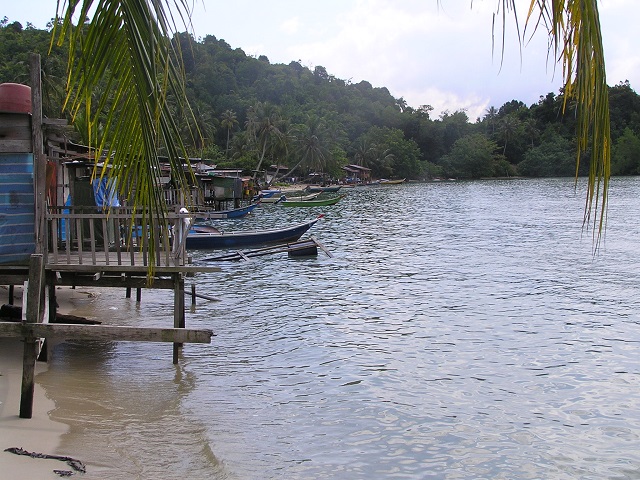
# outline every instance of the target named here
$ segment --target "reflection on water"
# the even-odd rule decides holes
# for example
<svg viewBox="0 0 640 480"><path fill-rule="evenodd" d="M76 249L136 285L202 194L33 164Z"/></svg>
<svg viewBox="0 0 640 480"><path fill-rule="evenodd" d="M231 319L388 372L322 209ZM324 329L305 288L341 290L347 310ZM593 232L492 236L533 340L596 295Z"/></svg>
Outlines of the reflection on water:
<svg viewBox="0 0 640 480"><path fill-rule="evenodd" d="M434 183L352 189L338 205L317 211L266 206L235 226L257 228L301 221L325 212L326 217L310 231L336 256L289 260L286 256L261 257L250 262L222 264L223 272L197 276L199 292L221 299L217 302L200 301L187 316L188 326L212 328L216 334L211 345L186 345L179 366L171 365L171 345L145 344L68 344L58 347L50 370L37 378L58 403L54 416L73 425L61 448L89 464L88 478L336 479L377 478L640 478L640 394L638 373L640 284L638 258L640 179L614 180L606 239L601 255L592 256L591 232L581 230L583 199L569 179ZM140 305L120 292L106 291L91 306L115 324L171 326L171 296L145 293ZM194 252L195 264L211 252Z"/></svg>

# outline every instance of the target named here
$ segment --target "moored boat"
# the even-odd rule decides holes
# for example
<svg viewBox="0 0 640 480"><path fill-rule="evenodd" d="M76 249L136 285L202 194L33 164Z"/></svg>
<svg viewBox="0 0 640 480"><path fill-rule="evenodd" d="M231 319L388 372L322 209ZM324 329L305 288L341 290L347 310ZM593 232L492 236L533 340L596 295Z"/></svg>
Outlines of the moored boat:
<svg viewBox="0 0 640 480"><path fill-rule="evenodd" d="M215 219L223 219L240 218L245 216L252 212L259 204L261 202L257 202L246 206L234 209L224 210L219 211L213 210L197 210L193 212L197 222Z"/></svg>
<svg viewBox="0 0 640 480"><path fill-rule="evenodd" d="M314 225L324 215L321 215L309 221L288 227L278 229L256 230L239 231L225 232L208 225L195 225L191 227L186 239L186 249L210 249L233 248L274 243L279 243L296 241Z"/></svg>
<svg viewBox="0 0 640 480"><path fill-rule="evenodd" d="M263 198L261 201L264 203L279 203L286 200L304 201L313 200L319 196L322 192L318 192L307 195L295 196L282 195L269 197L270 198Z"/></svg>
<svg viewBox="0 0 640 480"><path fill-rule="evenodd" d="M334 197L325 199L315 200L305 200L301 201L291 200L287 198L280 202L280 205L284 206L303 207L310 207L329 206L334 205L340 201L345 195L342 195Z"/></svg>
<svg viewBox="0 0 640 480"><path fill-rule="evenodd" d="M317 192L324 193L330 193L328 192L334 193L339 191L342 187L342 185L323 186L315 185L308 185L305 190L311 193Z"/></svg>
<svg viewBox="0 0 640 480"><path fill-rule="evenodd" d="M387 185L400 184L405 182L406 178L402 178L404 179L391 180L385 179L381 179L379 182L380 185Z"/></svg>

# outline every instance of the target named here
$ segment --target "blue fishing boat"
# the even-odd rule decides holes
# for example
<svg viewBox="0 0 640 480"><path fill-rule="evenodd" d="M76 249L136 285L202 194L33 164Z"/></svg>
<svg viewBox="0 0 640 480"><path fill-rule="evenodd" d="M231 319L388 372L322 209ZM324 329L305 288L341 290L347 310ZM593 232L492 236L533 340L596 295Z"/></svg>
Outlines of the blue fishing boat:
<svg viewBox="0 0 640 480"><path fill-rule="evenodd" d="M321 215L309 221L285 228L277 229L255 230L224 232L214 227L207 225L195 225L191 227L186 239L186 249L210 249L233 248L274 243L280 243L296 241L314 225L324 215Z"/></svg>
<svg viewBox="0 0 640 480"><path fill-rule="evenodd" d="M196 222L200 222L215 219L223 219L240 218L245 216L252 212L259 204L261 202L256 202L240 208L218 211L214 210L194 211L193 213L196 219Z"/></svg>

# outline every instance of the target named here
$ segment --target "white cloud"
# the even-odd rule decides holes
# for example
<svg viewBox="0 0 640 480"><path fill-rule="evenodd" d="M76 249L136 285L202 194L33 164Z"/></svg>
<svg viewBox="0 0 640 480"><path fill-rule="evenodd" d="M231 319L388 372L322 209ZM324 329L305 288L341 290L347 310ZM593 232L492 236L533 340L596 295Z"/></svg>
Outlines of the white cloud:
<svg viewBox="0 0 640 480"><path fill-rule="evenodd" d="M300 28L301 22L300 18L296 16L297 17L292 17L287 19L280 24L279 30L284 33L288 35L293 35L299 32Z"/></svg>

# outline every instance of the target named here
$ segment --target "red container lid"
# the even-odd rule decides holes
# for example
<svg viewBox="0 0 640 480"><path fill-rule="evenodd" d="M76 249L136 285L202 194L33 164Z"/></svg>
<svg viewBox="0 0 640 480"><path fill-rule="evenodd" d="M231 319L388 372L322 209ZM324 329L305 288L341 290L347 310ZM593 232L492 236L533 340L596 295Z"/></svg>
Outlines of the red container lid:
<svg viewBox="0 0 640 480"><path fill-rule="evenodd" d="M31 87L22 84L10 83L2 83L0 86L0 111L4 112L32 114L31 101Z"/></svg>

